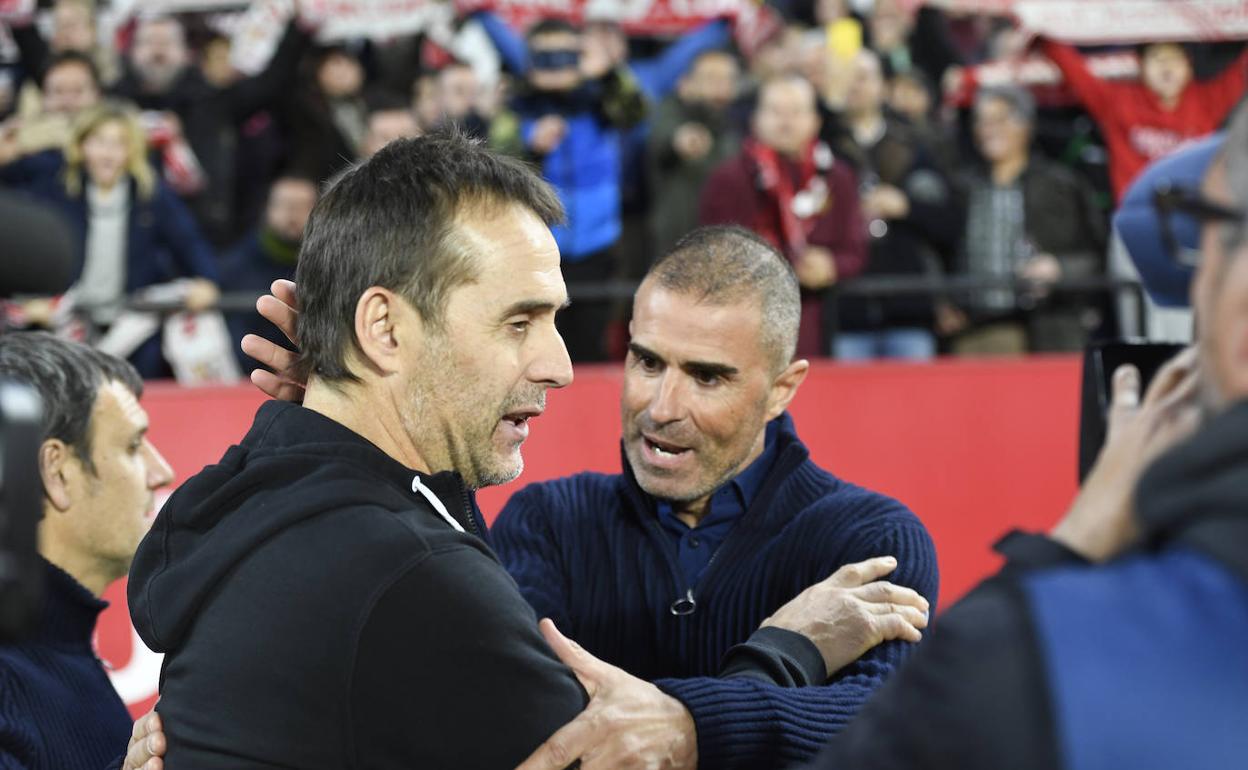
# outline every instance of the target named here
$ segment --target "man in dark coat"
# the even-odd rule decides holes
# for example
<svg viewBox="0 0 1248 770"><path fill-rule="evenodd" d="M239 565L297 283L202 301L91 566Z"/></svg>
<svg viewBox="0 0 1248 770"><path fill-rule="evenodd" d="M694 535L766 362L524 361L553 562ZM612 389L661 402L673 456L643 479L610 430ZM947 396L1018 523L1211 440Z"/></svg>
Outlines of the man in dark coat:
<svg viewBox="0 0 1248 770"><path fill-rule="evenodd" d="M42 484L42 515L39 525L39 554L43 569L43 597L36 626L30 636L0 646L0 766L42 770L102 768L125 752L131 717L94 650L93 637L98 616L109 605L100 598L109 585L126 574L138 543L146 532L156 490L172 481L172 470L145 435L149 419L139 404L143 384L134 368L119 359L44 332L19 332L0 336L0 379L31 386L42 401L42 440L38 450L38 477L22 481Z"/></svg>
<svg viewBox="0 0 1248 770"><path fill-rule="evenodd" d="M292 20L265 71L253 77L240 79L222 89L209 85L198 68L191 66L183 26L170 16L141 19L136 29L127 72L112 91L138 105L142 110L172 113L177 119L177 129L185 135L205 175L204 189L186 199L212 244L223 248L240 237L245 212L238 210L235 201L237 166L235 152L240 126L262 109L275 103L292 85L299 60L311 41L296 21Z"/></svg>

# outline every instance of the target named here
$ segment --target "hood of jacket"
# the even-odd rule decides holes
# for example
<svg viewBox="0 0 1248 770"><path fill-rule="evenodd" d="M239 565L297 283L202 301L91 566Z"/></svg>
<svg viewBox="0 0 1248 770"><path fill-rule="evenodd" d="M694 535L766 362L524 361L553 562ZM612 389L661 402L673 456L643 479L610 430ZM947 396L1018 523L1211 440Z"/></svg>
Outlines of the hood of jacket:
<svg viewBox="0 0 1248 770"><path fill-rule="evenodd" d="M239 445L230 447L218 463L207 467L179 487L164 506L134 556L127 591L132 622L145 644L159 653L179 648L201 607L240 561L283 530L325 514L348 508L368 507L385 513L427 508L431 527L449 528L418 488L421 484L435 495L465 530L474 534L485 532L472 496L457 473L420 474L400 464L364 438L327 417L297 405L271 400L260 407L250 431Z"/></svg>

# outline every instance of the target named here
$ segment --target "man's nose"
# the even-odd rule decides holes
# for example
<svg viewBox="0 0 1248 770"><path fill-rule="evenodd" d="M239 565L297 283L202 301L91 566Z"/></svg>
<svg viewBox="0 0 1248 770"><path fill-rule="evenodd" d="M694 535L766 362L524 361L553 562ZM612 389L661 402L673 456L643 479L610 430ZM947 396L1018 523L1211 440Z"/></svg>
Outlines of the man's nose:
<svg viewBox="0 0 1248 770"><path fill-rule="evenodd" d="M145 448L148 454L148 487L154 490L171 484L174 478L172 468L158 450L150 442L145 440Z"/></svg>
<svg viewBox="0 0 1248 770"><path fill-rule="evenodd" d="M553 388L563 388L573 381L573 369L565 343L553 323L544 329L543 339L529 371L529 380Z"/></svg>
<svg viewBox="0 0 1248 770"><path fill-rule="evenodd" d="M669 369L663 374L647 411L651 420L658 424L665 424L678 421L684 417L685 409L683 401L684 393L680 374Z"/></svg>

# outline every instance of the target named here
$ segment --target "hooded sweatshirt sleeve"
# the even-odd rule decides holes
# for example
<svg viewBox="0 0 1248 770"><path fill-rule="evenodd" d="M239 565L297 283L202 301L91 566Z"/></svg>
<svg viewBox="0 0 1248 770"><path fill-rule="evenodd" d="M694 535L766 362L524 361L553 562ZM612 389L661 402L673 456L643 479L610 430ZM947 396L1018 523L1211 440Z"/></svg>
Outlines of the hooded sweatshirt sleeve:
<svg viewBox="0 0 1248 770"><path fill-rule="evenodd" d="M560 727L579 714L587 700L573 673L559 662L539 634L534 615L502 568L481 551L465 546L448 546L412 557L378 593L360 628L350 689L350 715L355 767L379 768L456 767L513 769Z"/></svg>

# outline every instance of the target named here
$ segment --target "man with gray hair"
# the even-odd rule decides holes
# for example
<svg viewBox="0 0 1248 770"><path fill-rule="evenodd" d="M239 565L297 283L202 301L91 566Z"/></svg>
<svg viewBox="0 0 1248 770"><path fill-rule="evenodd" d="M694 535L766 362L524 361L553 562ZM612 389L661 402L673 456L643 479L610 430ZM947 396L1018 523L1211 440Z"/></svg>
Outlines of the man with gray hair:
<svg viewBox="0 0 1248 770"><path fill-rule="evenodd" d="M154 492L172 481L172 470L146 436L149 419L139 404L143 384L132 366L119 359L40 331L0 335L0 380L27 384L39 394L42 404L43 441L38 449L39 480L43 490L43 515L38 527L38 550L44 566L44 594L36 629L24 640L0 646L0 766L29 769L102 768L124 752L130 732L130 717L93 648L92 639L98 616L108 604L100 599L108 586L126 574L154 508Z"/></svg>
<svg viewBox="0 0 1248 770"><path fill-rule="evenodd" d="M785 258L758 236L736 226L694 230L653 266L635 295L621 405L624 474L587 473L531 485L512 496L492 528L496 550L538 615L554 622L543 629L548 640L594 697L586 711L530 758L524 769L559 768L578 757L586 770L631 766L675 768L780 768L807 757L846 723L913 647L936 599L938 578L934 546L921 522L899 502L841 480L812 463L787 410L810 366L794 358L801 310L798 280ZM657 686L640 688L620 668ZM569 645L556 626L582 646Z"/></svg>
<svg viewBox="0 0 1248 770"><path fill-rule="evenodd" d="M942 333L953 336L952 349L959 354L1007 354L1081 349L1090 331L1087 317L1088 297L1050 297L1050 287L1064 279L1090 278L1105 275L1106 222L1089 183L1077 173L1032 151L1036 104L1028 91L1015 85L980 89L974 107L974 135L981 162L958 177L958 185L966 201L967 216L957 273L975 277L1027 282L1029 289L1021 294L1010 288L986 290L941 307L938 313Z"/></svg>
<svg viewBox="0 0 1248 770"><path fill-rule="evenodd" d="M1014 534L1001 544L1011 563L942 616L939 630L811 768L1080 770L1084 768L1189 768L1197 770L1242 766L1248 750L1248 655L1248 426L1248 108L1240 108L1216 155L1202 143L1159 162L1170 168L1159 180L1146 171L1135 184L1150 184L1158 218L1201 236L1198 251L1163 247L1177 270L1196 267L1189 291L1197 322L1197 343L1163 367L1141 397L1141 373L1128 364L1115 371L1107 442L1084 487L1050 538Z"/></svg>

